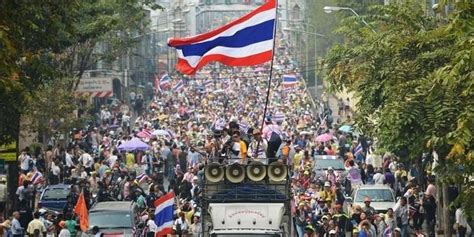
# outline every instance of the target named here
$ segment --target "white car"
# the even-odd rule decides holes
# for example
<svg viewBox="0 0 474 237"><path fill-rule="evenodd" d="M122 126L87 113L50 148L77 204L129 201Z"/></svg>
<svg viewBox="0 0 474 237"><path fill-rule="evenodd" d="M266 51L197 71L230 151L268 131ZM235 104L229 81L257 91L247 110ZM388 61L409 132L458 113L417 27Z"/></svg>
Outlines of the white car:
<svg viewBox="0 0 474 237"><path fill-rule="evenodd" d="M361 207L365 206L364 199L368 196L371 200L370 206L371 206L375 209L377 213L385 213L389 208L393 208L396 204L396 200L395 195L393 191L389 186L383 185L362 185L353 191L352 195L345 200L349 201L351 205L360 205Z"/></svg>

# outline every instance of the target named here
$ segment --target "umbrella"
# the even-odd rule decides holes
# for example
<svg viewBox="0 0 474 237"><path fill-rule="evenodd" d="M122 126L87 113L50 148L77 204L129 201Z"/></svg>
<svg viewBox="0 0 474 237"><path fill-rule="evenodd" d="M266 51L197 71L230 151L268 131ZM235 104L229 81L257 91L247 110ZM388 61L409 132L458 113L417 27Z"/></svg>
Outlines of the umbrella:
<svg viewBox="0 0 474 237"><path fill-rule="evenodd" d="M342 132L348 133L352 132L352 126L348 125L345 125L341 126L338 130Z"/></svg>
<svg viewBox="0 0 474 237"><path fill-rule="evenodd" d="M138 137L143 138L151 138L152 134L151 134L147 131L144 130L138 133L137 134Z"/></svg>
<svg viewBox="0 0 474 237"><path fill-rule="evenodd" d="M119 146L118 145L118 150L123 151L132 151L137 150L144 151L149 149L150 148L149 145L148 145L137 138L132 138L132 139L126 142L125 142Z"/></svg>
<svg viewBox="0 0 474 237"><path fill-rule="evenodd" d="M321 142L326 142L332 139L334 137L331 134L327 133L320 135L316 138L316 141Z"/></svg>
<svg viewBox="0 0 474 237"><path fill-rule="evenodd" d="M165 130L156 130L152 132L152 135L157 136L170 136L169 132Z"/></svg>

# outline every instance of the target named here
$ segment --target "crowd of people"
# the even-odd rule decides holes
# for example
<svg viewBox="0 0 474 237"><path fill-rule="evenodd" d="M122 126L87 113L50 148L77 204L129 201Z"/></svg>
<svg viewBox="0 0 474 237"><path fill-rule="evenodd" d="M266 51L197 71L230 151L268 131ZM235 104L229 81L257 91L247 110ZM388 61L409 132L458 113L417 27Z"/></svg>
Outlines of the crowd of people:
<svg viewBox="0 0 474 237"><path fill-rule="evenodd" d="M164 75L155 83L156 95L151 101L143 101L143 97L135 94L129 99L136 105L102 106L95 120L83 128L74 130L68 143L50 144L44 152L39 148L23 150L18 160L21 172L17 193L19 211L14 212L12 221L6 221L1 226L15 237L27 233L34 236L44 233L50 236L81 236L79 221L73 210L82 191L89 209L96 201L125 200L137 203L142 228L136 236L153 236L157 228L153 220L154 201L168 192L174 192L176 197L176 212L174 232L181 236L202 236L201 215L201 202L205 165L212 162L245 164L251 161L259 161L266 164L278 162L288 165L291 188L291 210L296 236L343 236L349 231L355 236L408 236L412 234L434 236L437 203L434 179L430 175L427 186L419 182L424 172L415 166L409 166L390 153L381 157L372 152L376 144L370 139L351 131L339 131L345 120L350 120L351 111L348 100L338 102L338 118L335 123L328 98L313 102L287 47L280 42L275 63L267 113L264 113L267 93L269 66L247 68L209 67L192 77ZM384 214L374 212L370 197L366 197L364 206L353 205L347 208L345 197L349 194L342 177L330 168L325 176L316 178L314 173L315 157L323 155L343 160L350 177L351 187L363 184L389 185L401 200ZM59 183L71 184L72 188L63 211L57 215L38 209L35 200L41 187ZM285 75L295 76L300 84L284 85L281 78ZM90 226L92 234L100 234L99 227ZM323 141L317 138L326 134L332 137ZM460 227L468 228L464 223Z"/></svg>

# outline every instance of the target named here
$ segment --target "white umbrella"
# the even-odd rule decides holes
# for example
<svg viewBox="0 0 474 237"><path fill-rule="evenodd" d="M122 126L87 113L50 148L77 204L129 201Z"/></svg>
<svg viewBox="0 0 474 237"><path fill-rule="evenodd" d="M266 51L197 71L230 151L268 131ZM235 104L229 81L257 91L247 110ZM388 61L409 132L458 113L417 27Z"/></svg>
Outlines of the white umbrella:
<svg viewBox="0 0 474 237"><path fill-rule="evenodd" d="M169 136L167 137L171 136L168 131L164 130L156 130L152 132L152 135L157 136Z"/></svg>

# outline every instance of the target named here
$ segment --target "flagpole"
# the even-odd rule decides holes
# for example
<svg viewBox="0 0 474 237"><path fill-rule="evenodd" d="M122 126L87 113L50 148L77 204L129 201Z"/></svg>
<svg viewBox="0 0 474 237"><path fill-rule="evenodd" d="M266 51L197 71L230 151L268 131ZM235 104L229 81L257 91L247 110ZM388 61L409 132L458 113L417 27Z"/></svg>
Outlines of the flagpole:
<svg viewBox="0 0 474 237"><path fill-rule="evenodd" d="M273 67L275 55L276 41L276 32L278 21L278 0L275 0L275 22L273 32L273 41L272 58L270 64L269 78L268 81L267 91L264 109L263 117L262 119L260 131L263 131L264 126L265 122L265 119L267 112L270 96L272 77L273 71ZM255 151L258 158L258 153L260 145L260 139L257 143L256 151ZM269 158L268 156L267 159Z"/></svg>

